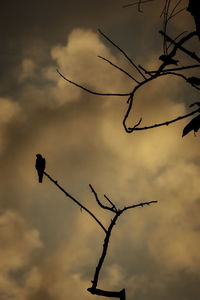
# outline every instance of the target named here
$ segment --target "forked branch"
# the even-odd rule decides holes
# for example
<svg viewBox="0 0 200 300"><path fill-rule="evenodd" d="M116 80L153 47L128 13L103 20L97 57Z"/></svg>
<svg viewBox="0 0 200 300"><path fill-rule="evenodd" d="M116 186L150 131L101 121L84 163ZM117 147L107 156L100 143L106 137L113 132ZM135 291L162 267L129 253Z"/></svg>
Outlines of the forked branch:
<svg viewBox="0 0 200 300"><path fill-rule="evenodd" d="M55 180L48 174L44 171L44 175L60 189L64 194L74 202L82 209L86 211L98 224L103 230L106 234L107 232L107 231L105 227L103 225L93 213L87 208L83 205L76 199L63 188L58 184L57 180Z"/></svg>
<svg viewBox="0 0 200 300"><path fill-rule="evenodd" d="M140 76L139 80L134 76L108 59L101 56L98 57L107 62L121 72L125 74L136 83L132 90L126 93L106 93L93 91L67 78L57 70L59 74L63 79L89 93L101 96L111 96L128 97L126 100L128 107L122 122L124 128L127 133L131 133L137 130L147 130L171 124L188 117L200 111L198 109L182 116L177 116L170 120L164 121L160 123L146 126L141 126L142 118L132 126L127 126L127 121L131 111L132 111L136 96L136 92L151 81L166 75L174 76L182 78L185 82L197 90L200 90L200 78L194 76L187 78L183 73L177 72L200 67L200 57L193 51L189 50L183 45L197 35L196 31L191 32L183 36L184 31L173 39L167 34L167 26L169 21L186 8L180 8L181 0L176 0L174 5L171 0L165 0L165 4L161 14L163 17L163 30L159 31L164 39L164 54L160 55L159 59L161 62L157 69L153 71L146 70L143 66L136 64L121 47L120 47L109 37L99 29L99 33L123 55L132 66L134 70ZM167 66L172 65L176 65L180 62L175 58L178 50L182 51L189 57L199 63L197 65L181 66L170 68ZM131 5L138 5L138 9L140 10L141 4L151 1L151 0L141 0L131 3ZM195 13L195 9L191 7L193 15Z"/></svg>
<svg viewBox="0 0 200 300"><path fill-rule="evenodd" d="M92 192L93 193L98 204L102 209L109 210L115 214L113 219L111 219L110 225L109 225L107 230L103 225L93 213L70 194L62 187L58 184L57 180L54 180L48 173L44 171L44 175L62 191L63 193L80 207L88 213L98 224L104 230L105 234L105 235L102 252L99 261L95 270L94 277L92 281L92 285L88 290L91 294L100 295L100 296L118 298L121 300L125 300L126 296L125 289L123 289L120 291L108 291L97 288L99 277L100 272L102 268L105 258L107 254L108 247L111 236L112 231L115 224L119 216L127 210L130 209L138 207L142 207L146 205L149 205L153 203L157 203L157 201L144 202L137 204L132 205L125 207L122 209L117 209L113 202L106 196L104 195L107 200L111 205L111 207L102 204L96 192L90 183L90 185L89 185Z"/></svg>

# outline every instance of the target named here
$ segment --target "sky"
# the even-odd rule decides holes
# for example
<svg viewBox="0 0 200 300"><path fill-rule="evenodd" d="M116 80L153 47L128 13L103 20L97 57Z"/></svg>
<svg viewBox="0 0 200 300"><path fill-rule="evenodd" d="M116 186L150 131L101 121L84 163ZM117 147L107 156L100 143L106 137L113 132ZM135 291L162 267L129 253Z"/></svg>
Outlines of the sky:
<svg viewBox="0 0 200 300"><path fill-rule="evenodd" d="M0 166L1 193L0 208L0 300L75 300L104 299L87 293L103 246L104 233L95 221L71 201L46 177L39 185L35 164L36 154L41 153L46 159L46 172L73 196L86 206L108 227L112 214L99 208L89 187L91 183L102 202L104 193L120 208L145 201L158 200L157 204L128 211L121 216L113 230L106 259L99 280L99 288L110 290L126 289L127 299L147 300L195 300L200 298L199 282L200 278L200 221L198 212L200 208L200 194L199 175L200 171L199 134L195 137L192 132L182 139L182 130L189 120L183 120L169 126L128 134L124 131L122 120L127 108L127 97L114 97L92 95L67 82L57 74L56 68L66 77L95 91L106 93L127 93L135 86L135 82L118 70L98 57L102 56L128 71L140 81L140 77L124 56L98 33L99 28L121 47L135 62L152 70L160 65L159 57L162 53L162 39L158 32L163 27L160 15L164 1L153 1L143 6L143 13L139 13L134 6L122 8L129 0L27 1L6 1L1 5L0 20L0 62ZM142 124L147 125L172 119L190 111L188 105L198 100L198 92L178 78L164 76L147 85L136 94L135 106L128 119L128 124L133 125L143 116ZM173 19L168 31L174 35L186 30L194 30L194 22L189 13L185 11ZM194 63L187 57L178 52L178 57L183 65ZM198 54L199 40L192 44L188 43L188 47L196 48ZM187 0L182 0L181 7L187 7ZM188 70L189 77L199 73Z"/></svg>

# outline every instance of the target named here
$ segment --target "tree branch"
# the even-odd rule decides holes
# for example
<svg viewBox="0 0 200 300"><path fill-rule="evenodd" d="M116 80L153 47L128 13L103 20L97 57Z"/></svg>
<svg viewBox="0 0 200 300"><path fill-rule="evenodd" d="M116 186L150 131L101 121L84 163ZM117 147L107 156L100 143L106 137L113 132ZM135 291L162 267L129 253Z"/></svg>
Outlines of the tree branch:
<svg viewBox="0 0 200 300"><path fill-rule="evenodd" d="M183 66L182 67L174 68L165 69L161 72L179 71L180 71L188 69L199 68L200 66L200 64L196 64L198 65ZM149 74L153 74L157 72L157 70L149 71L145 70L140 64L139 66L142 70L143 68L143 70L145 73L151 75Z"/></svg>
<svg viewBox="0 0 200 300"><path fill-rule="evenodd" d="M149 205L153 203L158 203L158 201L151 201L147 202L142 202L138 204L133 205L125 207L120 211L123 212L129 209L131 209L137 207L142 207L146 205Z"/></svg>
<svg viewBox="0 0 200 300"><path fill-rule="evenodd" d="M122 212L123 211L117 211L115 215L113 219L112 219L107 231L106 234L104 241L102 253L95 271L94 278L91 282L92 282L92 286L91 289L94 290L96 289L98 282L99 274L105 258L107 253L108 246L111 234L113 227L115 224L118 218Z"/></svg>
<svg viewBox="0 0 200 300"><path fill-rule="evenodd" d="M125 300L126 296L125 293L125 289L122 289L122 290L118 292L114 291L107 291L100 289L97 288L98 281L100 272L101 269L107 253L109 241L110 239L112 230L119 216L125 211L129 209L137 207L146 205L150 205L152 203L157 203L157 201L155 201L145 202L125 207L122 209L117 210L114 204L104 195L109 202L112 206L112 208L103 205L99 200L97 194L90 183L90 186L91 190L94 194L97 202L103 209L107 209L110 210L116 214L112 220L111 218L111 222L107 230L102 224L89 209L88 209L72 196L63 188L59 185L57 181L52 178L48 173L44 171L44 175L52 182L69 198L89 214L100 226L104 231L105 232L105 236L104 240L102 253L101 255L94 274L94 279L90 282L92 282L92 287L88 288L87 290L92 294L108 297L111 297L118 298L121 300Z"/></svg>
<svg viewBox="0 0 200 300"><path fill-rule="evenodd" d="M172 72L165 72L161 73L156 72L153 76L152 74L151 77L145 80L135 87L132 92L128 99L127 104L128 102L128 108L123 120L123 124L124 128L127 133L131 133L136 130L145 130L163 126L166 125L168 125L175 122L188 117L196 113L197 112L199 112L199 109L196 110L192 112L176 118L169 121L166 121L161 123L143 127L138 127L140 124L142 120L142 118L140 118L139 122L132 127L128 127L126 126L126 122L128 118L133 105L133 101L136 91L140 88L145 84L161 76L167 75L171 75L178 76L182 78L186 81L187 81L187 78L183 75L178 73ZM197 87L196 87L193 85L196 89L200 89Z"/></svg>
<svg viewBox="0 0 200 300"><path fill-rule="evenodd" d="M107 230L106 229L103 225L92 212L83 205L71 195L63 188L59 185L57 181L55 180L48 174L44 171L44 175L48 178L50 179L50 181L54 183L65 195L73 201L84 210L96 221L106 234L107 234Z"/></svg>
<svg viewBox="0 0 200 300"><path fill-rule="evenodd" d="M114 46L122 53L125 57L134 67L140 74L145 80L147 78L144 75L137 66L132 60L126 53L126 52L117 45L107 36L99 29L100 30L98 30L100 34Z"/></svg>
<svg viewBox="0 0 200 300"><path fill-rule="evenodd" d="M112 291L107 291L95 288L88 288L87 290L92 294L98 295L101 296L116 298L119 298L121 300L125 300L126 298L125 289L122 289L122 290L118 292Z"/></svg>
<svg viewBox="0 0 200 300"><path fill-rule="evenodd" d="M131 75L123 69L113 63L109 60L101 56L97 56L100 58L103 60L104 60L119 70L125 74L137 83L139 83L139 81L138 81Z"/></svg>
<svg viewBox="0 0 200 300"><path fill-rule="evenodd" d="M118 209L115 213L115 215L111 222L109 226L104 240L102 253L99 260L98 264L95 271L94 278L91 282L92 282L92 287L88 289L92 294L101 295L108 297L116 297L121 299L125 299L125 290L123 290L119 292L110 292L96 289L98 282L100 271L102 267L104 260L106 256L109 242L111 236L112 230L119 216L125 211L129 209L135 208L140 206L142 207L146 205L150 205L152 203L156 203L159 201L151 201L149 202L145 202L129 206L122 209Z"/></svg>
<svg viewBox="0 0 200 300"><path fill-rule="evenodd" d="M140 8L140 5L148 2L155 1L153 0L145 0L143 1L139 0L141 1L131 3L129 4L124 5L121 7L125 8L136 5L138 4L139 6L139 11L142 12Z"/></svg>
<svg viewBox="0 0 200 300"><path fill-rule="evenodd" d="M115 213L116 213L116 208L114 204L109 200L110 204L111 202L112 207L109 207L102 204L99 199L97 194L91 184L89 184L89 186L92 192L93 193L98 204L101 208L111 211ZM106 196L107 200L108 200L108 199Z"/></svg>
<svg viewBox="0 0 200 300"><path fill-rule="evenodd" d="M62 72L61 74L57 68L57 70L58 74L65 80L70 83L84 90L89 93L96 95L105 96L127 96L131 94L129 93L121 93L123 94L119 93L102 93L96 92L84 87L83 86L76 83L68 79L63 75L62 76Z"/></svg>
<svg viewBox="0 0 200 300"><path fill-rule="evenodd" d="M190 33L179 41L180 42L176 42L165 33L163 31L159 31L160 34L162 35L175 46L173 50L174 51L176 52L177 49L179 49L183 52L185 53L193 59L199 62L200 64L200 59L195 53L188 50L181 45L191 38L196 35L198 34L196 32L192 32Z"/></svg>
<svg viewBox="0 0 200 300"><path fill-rule="evenodd" d="M105 199L111 204L115 211L116 213L117 211L117 209L113 202L104 194Z"/></svg>
<svg viewBox="0 0 200 300"><path fill-rule="evenodd" d="M126 128L126 132L130 133L134 131L135 130L145 130L159 127L163 126L167 125L166 126L170 125L170 124L178 121L188 117L198 112L200 112L200 111L199 107L198 109L192 112L182 116L180 116L176 118L169 121L166 121L162 123L155 124L150 126L140 127L135 127L135 126L131 128L131 127Z"/></svg>

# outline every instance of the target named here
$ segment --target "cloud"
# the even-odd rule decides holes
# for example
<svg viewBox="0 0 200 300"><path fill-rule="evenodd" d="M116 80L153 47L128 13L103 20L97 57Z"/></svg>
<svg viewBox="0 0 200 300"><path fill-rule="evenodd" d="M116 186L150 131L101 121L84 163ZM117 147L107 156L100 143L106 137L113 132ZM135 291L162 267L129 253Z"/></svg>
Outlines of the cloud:
<svg viewBox="0 0 200 300"><path fill-rule="evenodd" d="M11 99L7 98L0 98L0 108L1 106L0 115L0 154L4 149L4 148L6 145L6 130L9 124L15 121L19 116L21 112L21 108L19 104Z"/></svg>
<svg viewBox="0 0 200 300"><path fill-rule="evenodd" d="M34 251L41 248L42 244L39 238L39 232L35 229L29 228L26 221L16 212L10 210L3 213L0 217L0 237L1 241L0 250L0 292L1 298L6 300L11 298L16 299L27 299L25 296L28 291L32 290L37 289L40 279L39 281L38 273L36 268L31 269L29 265L31 261ZM19 278L16 274L25 268L28 268L25 279L21 285L19 281L18 282Z"/></svg>
<svg viewBox="0 0 200 300"><path fill-rule="evenodd" d="M67 45L63 46L59 45L54 47L51 51L52 58L56 63L59 70L66 77L92 90L107 93L115 93L119 92L121 87L123 90L123 84L120 78L123 78L118 71L112 69L110 65L100 60L97 55L100 55L112 60L115 64L117 62L116 58L111 53L108 47L105 46L101 41L98 35L90 30L75 29L69 34ZM43 70L43 75L50 80L54 81L56 85L52 90L54 98L57 99L58 103L62 104L66 102L79 100L82 94L81 90L79 88L75 87L67 82L55 72L55 68L50 67Z"/></svg>
<svg viewBox="0 0 200 300"><path fill-rule="evenodd" d="M34 74L35 66L34 62L30 59L27 59L27 58L22 61L22 71L20 73L19 80L22 81L33 76Z"/></svg>

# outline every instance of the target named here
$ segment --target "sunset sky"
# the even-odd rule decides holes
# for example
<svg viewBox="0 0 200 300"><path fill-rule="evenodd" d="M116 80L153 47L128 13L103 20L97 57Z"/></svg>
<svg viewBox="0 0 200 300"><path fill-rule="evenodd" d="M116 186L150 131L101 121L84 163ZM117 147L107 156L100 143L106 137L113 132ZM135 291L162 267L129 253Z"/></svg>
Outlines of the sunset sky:
<svg viewBox="0 0 200 300"><path fill-rule="evenodd" d="M128 93L135 85L134 81L97 56L100 55L110 60L140 80L140 76L123 56L97 32L99 28L115 41L136 63L152 70L160 65L159 57L162 53L162 39L158 32L163 27L160 15L164 1L156 0L142 6L144 13L139 13L135 7L122 8L129 0L89 0L83 1L51 0L19 1L5 1L1 4L0 21L0 59L1 63L0 76L0 200L0 300L71 300L107 299L99 296L93 296L88 292L102 248L104 233L95 221L71 201L46 178L39 185L35 165L36 154L41 153L46 159L46 172L72 195L95 213L106 227L113 215L99 208L89 188L89 184L93 185L101 200L105 193L119 208L144 201L158 200L157 204L131 210L123 214L114 228L106 259L99 281L99 288L118 291L125 287L128 300L200 300L200 217L200 185L199 180L200 168L199 133L196 138L192 132L182 139L182 131L189 119L161 128L127 134L124 130L122 120L127 108L127 97L110 97L92 95L68 83L57 73L56 68L66 77L95 91L107 93ZM135 109L131 113L127 123L131 126L143 117L142 125L148 125L172 119L190 111L189 104L199 100L199 92L178 78L165 76L147 85L136 94ZM191 15L185 11L172 21L169 33L175 36L182 32L196 29ZM177 56L183 65L195 63L179 52ZM198 50L200 42L196 39L191 46ZM180 7L187 7L187 1L183 0ZM200 73L188 70L189 76Z"/></svg>

